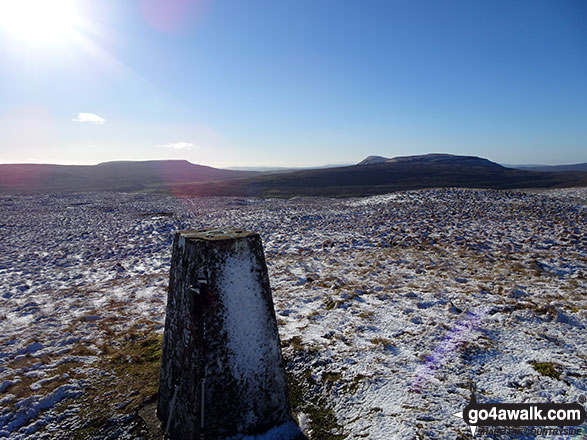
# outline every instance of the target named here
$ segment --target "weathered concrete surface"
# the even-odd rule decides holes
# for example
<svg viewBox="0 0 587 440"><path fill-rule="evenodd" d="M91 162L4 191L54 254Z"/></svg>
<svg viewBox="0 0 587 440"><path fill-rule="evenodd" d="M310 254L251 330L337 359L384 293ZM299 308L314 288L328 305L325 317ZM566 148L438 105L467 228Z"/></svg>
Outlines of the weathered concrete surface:
<svg viewBox="0 0 587 440"><path fill-rule="evenodd" d="M185 231L177 233L174 240L168 297L157 413L165 428L170 412L174 413L168 428L171 439L191 439L202 434L202 380L205 376L203 431L206 439L221 439L229 437L263 433L271 428L291 421L276 320L261 240L258 234L232 229L219 231ZM174 405L172 401L176 385L177 394Z"/></svg>

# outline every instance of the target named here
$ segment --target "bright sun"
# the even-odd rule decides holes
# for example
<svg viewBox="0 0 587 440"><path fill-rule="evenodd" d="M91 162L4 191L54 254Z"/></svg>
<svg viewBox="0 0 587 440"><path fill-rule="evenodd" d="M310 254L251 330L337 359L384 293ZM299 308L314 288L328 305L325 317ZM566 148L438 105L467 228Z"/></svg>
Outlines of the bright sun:
<svg viewBox="0 0 587 440"><path fill-rule="evenodd" d="M10 37L32 45L42 45L63 43L75 38L80 22L79 12L75 0L0 0L0 32L5 33Z"/></svg>

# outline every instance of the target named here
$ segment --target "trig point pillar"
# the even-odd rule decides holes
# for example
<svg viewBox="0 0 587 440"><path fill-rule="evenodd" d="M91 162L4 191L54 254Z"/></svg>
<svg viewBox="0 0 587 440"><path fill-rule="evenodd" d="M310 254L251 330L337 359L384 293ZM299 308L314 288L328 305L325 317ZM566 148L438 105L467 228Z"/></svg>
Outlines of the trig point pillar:
<svg viewBox="0 0 587 440"><path fill-rule="evenodd" d="M300 432L291 420L275 314L261 240L258 234L235 229L178 232L174 239L159 386L158 416L169 439L223 439L263 433L276 427L280 438L298 438Z"/></svg>

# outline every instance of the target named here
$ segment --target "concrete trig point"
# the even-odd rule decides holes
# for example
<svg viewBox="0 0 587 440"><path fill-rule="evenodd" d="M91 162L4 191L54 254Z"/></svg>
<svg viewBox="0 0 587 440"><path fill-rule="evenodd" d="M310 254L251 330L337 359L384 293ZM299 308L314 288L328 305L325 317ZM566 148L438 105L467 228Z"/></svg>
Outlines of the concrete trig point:
<svg viewBox="0 0 587 440"><path fill-rule="evenodd" d="M300 438L301 433L291 418L274 309L261 240L258 234L232 229L177 232L174 240L164 337L157 412L169 439L224 439L259 434L274 428L275 438L289 439Z"/></svg>

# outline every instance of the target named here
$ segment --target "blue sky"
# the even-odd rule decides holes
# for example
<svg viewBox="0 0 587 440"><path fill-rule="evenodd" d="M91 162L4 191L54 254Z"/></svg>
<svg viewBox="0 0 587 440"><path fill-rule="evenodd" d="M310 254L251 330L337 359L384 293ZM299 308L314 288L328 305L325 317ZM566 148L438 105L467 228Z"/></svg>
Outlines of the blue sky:
<svg viewBox="0 0 587 440"><path fill-rule="evenodd" d="M442 152L482 156L501 163L587 163L587 3L581 0L477 1L208 0L104 0L96 1L52 0L53 9L42 6L44 0L0 0L0 22L0 163L27 162L91 164L112 160L183 159L214 166L268 165L299 166L357 162L371 154L389 156Z"/></svg>

